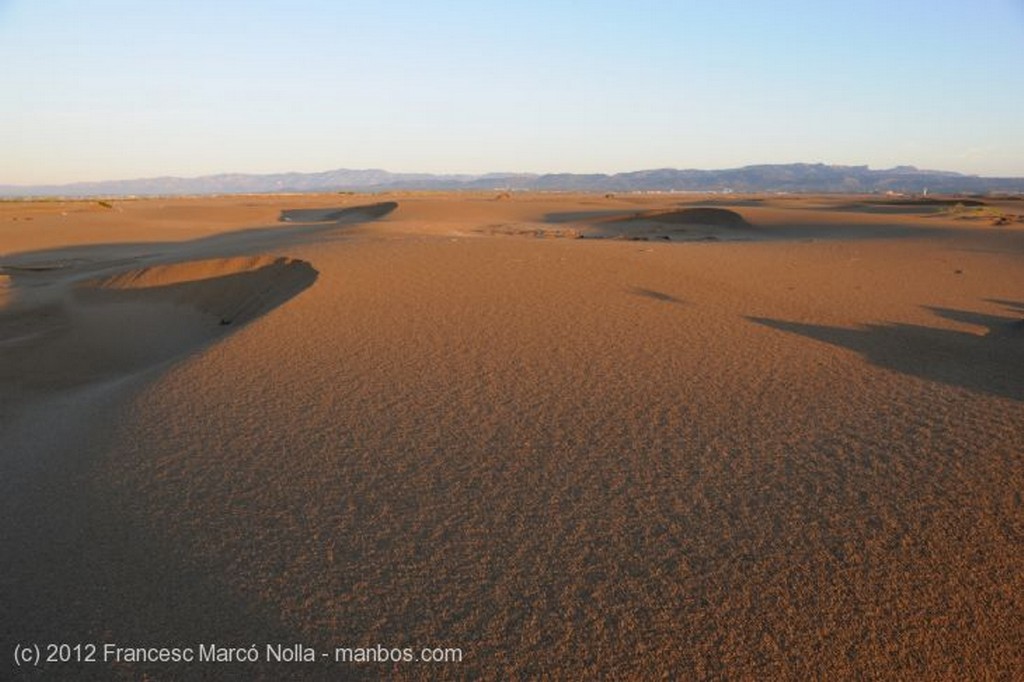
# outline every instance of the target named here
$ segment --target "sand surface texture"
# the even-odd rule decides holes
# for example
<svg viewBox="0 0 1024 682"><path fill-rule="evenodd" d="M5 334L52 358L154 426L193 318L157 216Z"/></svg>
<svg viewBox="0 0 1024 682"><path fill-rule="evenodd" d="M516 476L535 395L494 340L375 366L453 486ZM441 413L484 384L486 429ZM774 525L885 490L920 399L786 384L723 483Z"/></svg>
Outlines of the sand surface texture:
<svg viewBox="0 0 1024 682"><path fill-rule="evenodd" d="M998 219L1024 213L1024 202L883 201L876 197L756 197L395 194L388 196L294 196L0 204L0 638L6 667L16 643L87 642L142 646L305 644L326 652L338 647L459 647L461 664L59 664L26 677L157 679L472 679L677 679L766 678L1022 679L1024 661L1024 223Z"/></svg>

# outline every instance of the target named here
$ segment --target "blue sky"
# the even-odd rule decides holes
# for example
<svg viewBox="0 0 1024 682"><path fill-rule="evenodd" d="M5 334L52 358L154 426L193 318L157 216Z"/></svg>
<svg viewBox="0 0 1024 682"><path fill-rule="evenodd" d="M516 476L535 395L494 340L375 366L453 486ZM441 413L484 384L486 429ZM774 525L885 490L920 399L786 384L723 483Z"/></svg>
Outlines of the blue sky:
<svg viewBox="0 0 1024 682"><path fill-rule="evenodd" d="M800 161L887 167L902 164L988 175L1024 175L1024 0L848 0L537 1L187 0L0 0L0 183L22 184L224 172L316 171L342 167L435 172L535 171L610 172L662 167L707 168Z"/></svg>

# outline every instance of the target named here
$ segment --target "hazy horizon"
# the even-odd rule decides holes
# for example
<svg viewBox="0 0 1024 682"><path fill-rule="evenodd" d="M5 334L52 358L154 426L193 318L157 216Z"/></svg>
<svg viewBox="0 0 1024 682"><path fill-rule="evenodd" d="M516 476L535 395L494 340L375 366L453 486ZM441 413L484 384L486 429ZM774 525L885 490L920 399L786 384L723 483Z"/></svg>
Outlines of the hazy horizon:
<svg viewBox="0 0 1024 682"><path fill-rule="evenodd" d="M262 172L238 172L228 170L197 175L176 175L170 174L132 177L102 178L92 180L49 183L0 183L2 187L36 187L129 182L161 179L194 180L206 178L240 176L315 175L336 172L379 172L393 175L422 174L440 178L445 177L525 176L572 175L576 173L557 170L533 171L512 171L494 170L475 173L457 171L427 172L375 167L355 168L338 167L304 171L290 169ZM717 168L636 168L606 171L593 171L587 174L613 176L623 174L668 170L706 172L724 172L762 166L817 165L846 168L866 168L873 172L912 168L925 173L937 173L956 172L938 168L923 168L908 164L900 164L884 168L863 164L828 164L817 161L801 161L788 164L767 163ZM1000 179L1000 176L987 176L979 174L963 173L968 177L974 176L984 178Z"/></svg>
<svg viewBox="0 0 1024 682"><path fill-rule="evenodd" d="M0 86L16 96L0 112L0 142L5 150L0 185L43 185L142 178L374 169L406 173L613 173L656 168L725 169L761 164L820 163L885 169L903 165L989 177L1024 176L1024 92L1010 87L1024 70L1024 4L1010 0L952 3L862 1L834 7L808 2L594 2L448 3L296 2L95 2L0 0Z"/></svg>

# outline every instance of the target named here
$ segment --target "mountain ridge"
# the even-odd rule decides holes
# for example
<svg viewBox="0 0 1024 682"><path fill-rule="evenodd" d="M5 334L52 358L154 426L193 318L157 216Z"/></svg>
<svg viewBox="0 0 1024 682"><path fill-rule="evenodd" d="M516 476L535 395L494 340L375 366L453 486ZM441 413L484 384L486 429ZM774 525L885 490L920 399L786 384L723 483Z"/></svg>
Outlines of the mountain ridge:
<svg viewBox="0 0 1024 682"><path fill-rule="evenodd" d="M848 166L817 163L791 163L787 164L760 164L717 170L662 168L612 173L524 173L442 174L393 172L381 169L337 169L310 173L292 172L261 174L227 173L185 178L172 176L45 185L0 185L0 197L151 196L352 191L371 192L407 190L639 191L786 192L873 193L888 192L920 193L926 190L938 193L1024 193L1024 177L988 177L936 170L924 170L905 165L887 169L872 169L865 165Z"/></svg>

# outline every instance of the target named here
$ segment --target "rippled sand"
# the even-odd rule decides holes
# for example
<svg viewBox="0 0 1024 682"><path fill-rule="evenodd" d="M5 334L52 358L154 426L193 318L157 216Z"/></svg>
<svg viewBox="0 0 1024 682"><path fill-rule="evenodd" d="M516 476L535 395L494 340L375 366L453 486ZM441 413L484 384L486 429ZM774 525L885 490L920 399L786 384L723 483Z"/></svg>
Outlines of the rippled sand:
<svg viewBox="0 0 1024 682"><path fill-rule="evenodd" d="M320 677L506 679L896 678L1013 679L1024 669L1024 223L993 226L993 214L1024 214L1024 201L990 202L983 210L939 204L879 203L878 198L404 194L387 196L282 196L92 202L0 203L0 605L0 633L8 666L14 642L116 642L123 646L302 643L328 653L335 647L459 647L461 664L95 664L50 667L49 675L168 679Z"/></svg>

